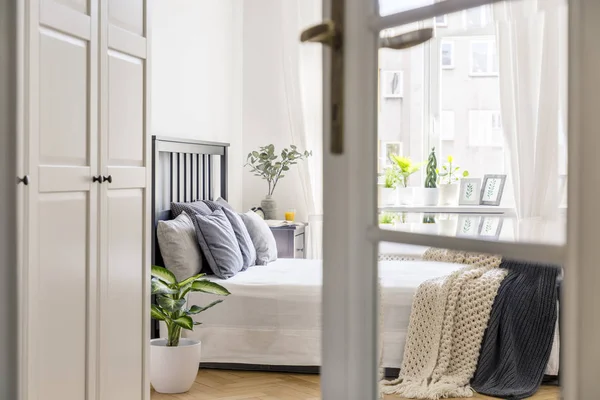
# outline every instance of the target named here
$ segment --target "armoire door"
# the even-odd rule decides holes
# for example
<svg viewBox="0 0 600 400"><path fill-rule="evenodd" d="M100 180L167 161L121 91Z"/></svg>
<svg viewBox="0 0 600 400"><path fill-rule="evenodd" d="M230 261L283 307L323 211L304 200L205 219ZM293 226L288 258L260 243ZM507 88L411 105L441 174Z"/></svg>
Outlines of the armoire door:
<svg viewBox="0 0 600 400"><path fill-rule="evenodd" d="M146 372L149 344L149 275L150 251L149 240L150 206L148 166L151 161L147 136L148 56L148 8L145 0L107 0L100 3L100 165L104 181L101 188L100 308L100 400L136 400L149 399L149 383Z"/></svg>
<svg viewBox="0 0 600 400"><path fill-rule="evenodd" d="M98 203L98 183L92 180L98 169L97 91L98 75L97 0L27 0L24 5L22 42L25 58L23 102L24 133L23 156L28 183L24 190L23 253L20 275L21 327L21 399L26 400L51 399L78 400L95 398L96 302Z"/></svg>

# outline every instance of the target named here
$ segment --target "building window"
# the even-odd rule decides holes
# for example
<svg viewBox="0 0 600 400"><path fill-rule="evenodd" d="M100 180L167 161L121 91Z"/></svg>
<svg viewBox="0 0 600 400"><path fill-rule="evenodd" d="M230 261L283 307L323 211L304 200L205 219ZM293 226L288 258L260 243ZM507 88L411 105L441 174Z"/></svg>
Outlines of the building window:
<svg viewBox="0 0 600 400"><path fill-rule="evenodd" d="M454 68L454 42L446 41L441 42L441 69L450 69Z"/></svg>
<svg viewBox="0 0 600 400"><path fill-rule="evenodd" d="M469 146L474 147L502 147L504 142L501 117L500 112L496 110L469 110Z"/></svg>
<svg viewBox="0 0 600 400"><path fill-rule="evenodd" d="M498 76L498 61L495 40L491 39L487 39L485 40L473 40L470 44L470 75L475 76Z"/></svg>
<svg viewBox="0 0 600 400"><path fill-rule="evenodd" d="M435 26L442 27L446 27L448 26L447 21L447 15L440 15L442 16L437 16L434 18Z"/></svg>
<svg viewBox="0 0 600 400"><path fill-rule="evenodd" d="M482 6L470 9L464 11L464 23L466 29L479 28L485 27L491 23L492 17L491 9L488 4L484 6Z"/></svg>
<svg viewBox="0 0 600 400"><path fill-rule="evenodd" d="M440 138L443 140L454 140L455 132L455 116L454 111L450 110L441 110L441 127Z"/></svg>

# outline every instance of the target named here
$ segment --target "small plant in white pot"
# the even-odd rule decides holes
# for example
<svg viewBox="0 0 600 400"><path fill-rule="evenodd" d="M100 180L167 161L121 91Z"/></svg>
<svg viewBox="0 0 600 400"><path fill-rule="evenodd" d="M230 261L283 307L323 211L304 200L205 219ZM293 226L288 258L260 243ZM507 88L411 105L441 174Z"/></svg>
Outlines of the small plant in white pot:
<svg viewBox="0 0 600 400"><path fill-rule="evenodd" d="M435 147L433 147L429 155L426 170L427 175L425 181L425 186L423 198L423 204L426 206L434 206L438 204L439 194L439 190L437 187L438 174L437 173L437 161L435 153Z"/></svg>
<svg viewBox="0 0 600 400"><path fill-rule="evenodd" d="M398 217L395 214L387 212L383 212L383 213L379 215L379 224L382 225L393 225Z"/></svg>
<svg viewBox="0 0 600 400"><path fill-rule="evenodd" d="M460 172L460 167L453 164L453 158L450 154L447 158L448 163L443 165L441 170L439 169L436 170L440 180L439 191L439 205L454 205L458 204L459 189L460 187L459 183L460 177L465 177L469 176L469 172L466 170Z"/></svg>
<svg viewBox="0 0 600 400"><path fill-rule="evenodd" d="M394 206L397 200L396 189L398 178L397 169L394 167L389 167L385 169L384 176L384 181L383 186L381 189L381 202L383 206Z"/></svg>
<svg viewBox="0 0 600 400"><path fill-rule="evenodd" d="M201 323L193 321L192 316L204 311L223 301L217 300L204 307L196 306L186 307L186 297L189 292L201 292L225 296L231 294L227 289L216 283L202 278L205 274L199 274L178 282L174 274L165 268L157 266L152 266L151 273L152 295L156 295L156 304L151 304L151 318L166 323L168 335L166 339L151 339L150 368L150 376L151 384L158 393L182 393L188 391L192 386L197 375L200 361L201 341L181 338L182 329L193 330L193 326Z"/></svg>
<svg viewBox="0 0 600 400"><path fill-rule="evenodd" d="M409 177L420 169L422 163L413 163L411 159L407 157L392 155L391 158L397 166L399 175L397 191L398 204L403 205L411 205L413 202L414 192L414 188L408 186Z"/></svg>

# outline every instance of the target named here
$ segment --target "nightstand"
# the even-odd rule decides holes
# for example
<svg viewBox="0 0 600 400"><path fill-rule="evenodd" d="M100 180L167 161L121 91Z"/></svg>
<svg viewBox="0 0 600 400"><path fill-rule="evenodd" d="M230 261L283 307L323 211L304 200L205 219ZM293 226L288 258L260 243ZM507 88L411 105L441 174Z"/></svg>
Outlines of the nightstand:
<svg viewBox="0 0 600 400"><path fill-rule="evenodd" d="M271 231L272 231L276 241L278 252L278 258L305 258L305 224L299 224L297 225L287 225L274 227L270 227Z"/></svg>

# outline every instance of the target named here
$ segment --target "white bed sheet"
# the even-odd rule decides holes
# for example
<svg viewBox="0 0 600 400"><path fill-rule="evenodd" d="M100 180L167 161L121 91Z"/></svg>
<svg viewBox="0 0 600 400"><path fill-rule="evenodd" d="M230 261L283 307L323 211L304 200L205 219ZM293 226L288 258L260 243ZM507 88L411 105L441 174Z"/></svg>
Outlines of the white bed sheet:
<svg viewBox="0 0 600 400"><path fill-rule="evenodd" d="M322 260L280 259L265 266L255 266L227 280L212 279L229 289L232 295L225 298L224 302L194 318L203 323L192 332L185 331L184 336L200 339L202 343L202 363L231 363L272 365L321 366L321 304ZM383 329L384 351L383 363L385 367L400 367L403 355L412 301L416 289L425 280L446 275L463 266L458 264L418 261L380 261L379 265L382 284L382 303L384 314L384 325ZM190 293L190 304L204 305L218 297L201 293ZM558 351L553 353L550 365L557 365Z"/></svg>

